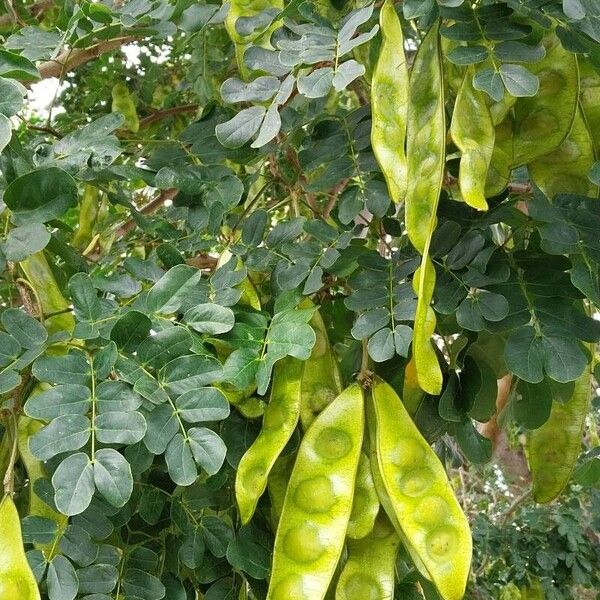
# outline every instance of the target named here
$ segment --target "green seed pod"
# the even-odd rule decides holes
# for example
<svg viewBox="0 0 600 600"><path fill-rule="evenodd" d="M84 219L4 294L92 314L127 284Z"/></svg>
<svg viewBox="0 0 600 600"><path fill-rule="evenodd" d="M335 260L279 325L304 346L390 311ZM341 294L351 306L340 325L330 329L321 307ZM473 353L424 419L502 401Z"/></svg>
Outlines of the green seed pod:
<svg viewBox="0 0 600 600"><path fill-rule="evenodd" d="M404 51L404 41L400 21L391 0L386 0L381 9L380 16L380 26L383 39L378 60L373 74L371 90L372 123L371 140L373 151L385 177L392 200L397 203L405 199L407 188L407 162L404 148L406 135L408 99L408 73Z"/></svg>
<svg viewBox="0 0 600 600"><path fill-rule="evenodd" d="M273 565L267 600L322 600L325 596L341 555L352 506L352 499L364 431L364 410L362 390L356 383L344 390L315 420L303 438L288 486L274 546Z"/></svg>
<svg viewBox="0 0 600 600"><path fill-rule="evenodd" d="M368 535L373 529L380 505L376 490L374 485L369 458L363 453L361 453L359 463L353 500L352 510L346 536L353 539L361 539Z"/></svg>
<svg viewBox="0 0 600 600"><path fill-rule="evenodd" d="M335 600L388 600L394 598L395 565L396 555L400 541L398 537L386 516L383 512L378 517L373 530L368 536L361 539L348 541L348 559L340 576L336 589Z"/></svg>
<svg viewBox="0 0 600 600"><path fill-rule="evenodd" d="M598 195L598 187L593 185L588 178L588 174L595 161L593 141L581 110L578 110L569 135L557 149L531 162L528 166L531 177L537 186L550 198L557 194L564 193L571 193L585 195L592 197Z"/></svg>
<svg viewBox="0 0 600 600"><path fill-rule="evenodd" d="M253 515L260 497L266 489L268 476L275 462L285 447L298 423L300 406L300 380L303 369L303 362L292 358L286 358L275 364L270 400L265 410L261 432L254 442L243 456L239 464L236 476L235 491L242 523L246 524Z"/></svg>
<svg viewBox="0 0 600 600"><path fill-rule="evenodd" d="M406 229L410 241L423 257L422 263L413 280L413 285L418 297L413 336L413 352L418 382L422 389L431 394L439 394L442 386L442 374L431 339L436 327L436 317L430 305L435 287L435 270L429 258L429 247L437 220L436 214L442 185L445 161L445 140L446 136L443 80L439 41L439 22L435 23L426 35L418 49L411 72L408 114L407 151L408 165L408 180L411 184L406 197L405 214Z"/></svg>
<svg viewBox="0 0 600 600"><path fill-rule="evenodd" d="M125 118L125 127L130 131L136 133L139 129L139 120L134 100L127 87L124 83L116 83L112 89L112 111L121 113Z"/></svg>
<svg viewBox="0 0 600 600"><path fill-rule="evenodd" d="M377 377L372 388L372 399L375 421L375 445L380 475L394 515L404 537L408 543L407 549L413 556L417 556L443 599L448 600L460 600L464 594L471 564L472 542L468 522L449 483L444 467L435 453L420 433L393 389Z"/></svg>
<svg viewBox="0 0 600 600"><path fill-rule="evenodd" d="M459 186L464 201L470 206L478 210L487 210L488 206L485 196L485 182L494 147L495 131L491 114L488 107L485 93L474 88L472 83L473 75L473 69L468 69L465 75L456 99L450 130L453 141L461 151L461 155L459 171Z"/></svg>
<svg viewBox="0 0 600 600"><path fill-rule="evenodd" d="M0 552L0 600L40 600L40 595L37 584L26 557L23 545L19 516L11 496L7 493L0 502Z"/></svg>
<svg viewBox="0 0 600 600"><path fill-rule="evenodd" d="M532 476L534 500L539 503L547 503L553 500L563 491L569 480L580 452L584 424L591 400L591 373L589 368L576 380L572 397L563 404L553 400L549 419L542 426L528 433L528 461Z"/></svg>
<svg viewBox="0 0 600 600"><path fill-rule="evenodd" d="M339 395L342 385L338 364L329 342L325 325L317 309L309 323L315 332L316 340L311 355L308 360L304 362L301 397L300 416L302 426L306 431L317 415Z"/></svg>

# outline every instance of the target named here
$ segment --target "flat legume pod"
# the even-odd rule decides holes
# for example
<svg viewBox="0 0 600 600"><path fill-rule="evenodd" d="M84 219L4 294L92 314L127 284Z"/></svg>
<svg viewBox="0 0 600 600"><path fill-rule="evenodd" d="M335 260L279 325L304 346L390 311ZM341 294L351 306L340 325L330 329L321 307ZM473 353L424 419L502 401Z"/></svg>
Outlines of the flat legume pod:
<svg viewBox="0 0 600 600"><path fill-rule="evenodd" d="M55 522L57 526L57 534L52 541L46 544L35 544L36 548L42 551L46 559L50 560L52 551L56 548L56 537L61 537L68 522L68 517L57 512L42 500L34 491L35 483L39 478L48 477L43 462L34 457L29 448L29 438L43 427L43 423L21 414L18 423L18 447L20 459L27 472L29 494L28 515L46 518ZM30 396L30 398L42 392L42 384L38 384Z"/></svg>
<svg viewBox="0 0 600 600"><path fill-rule="evenodd" d="M539 90L535 96L518 98L508 119L512 118L512 136L508 137L502 136L497 142L510 158L511 168L518 167L554 150L564 141L570 130L576 113L579 91L579 79L576 55L564 49L554 33L545 37L543 41L547 55L540 61L527 66L539 79Z"/></svg>
<svg viewBox="0 0 600 600"><path fill-rule="evenodd" d="M69 312L61 312L67 310L70 305L62 294L43 252L43 251L33 254L19 264L24 273L27 280L35 290L41 304L44 314L55 313L60 313L45 319L45 325L50 334L63 330L72 331L75 324L73 315Z"/></svg>
<svg viewBox="0 0 600 600"><path fill-rule="evenodd" d="M283 507L286 492L290 477L296 457L296 453L285 455L280 455L274 464L269 474L267 485L267 489L271 503L270 520L273 530L277 529Z"/></svg>
<svg viewBox="0 0 600 600"><path fill-rule="evenodd" d="M529 172L536 185L550 198L559 193L570 193L593 197L598 194L598 187L593 185L589 179L588 174L595 160L595 154L592 139L582 112L578 110L569 135L557 149L535 160L528 165Z"/></svg>
<svg viewBox="0 0 600 600"><path fill-rule="evenodd" d="M301 388L300 418L303 427L306 431L318 414L334 399L338 396L342 388L342 383L338 364L328 339L326 327L317 309L309 323L315 332L316 340L310 357L304 363Z"/></svg>
<svg viewBox="0 0 600 600"><path fill-rule="evenodd" d="M348 558L343 569L336 587L336 600L392 600L394 596L395 568L396 555L400 541L398 537L385 514L381 513L378 517L373 530L368 536L360 540L348 540Z"/></svg>
<svg viewBox="0 0 600 600"><path fill-rule="evenodd" d="M409 185L405 205L406 228L411 243L423 256L422 264L412 280L418 298L413 337L413 353L419 386L429 394L440 394L442 385L442 373L431 340L436 324L436 317L430 306L435 285L435 270L428 257L430 244L437 220L436 214L443 180L446 136L442 71L439 42L439 23L435 23L425 36L417 52L411 72L408 117L407 152Z"/></svg>
<svg viewBox="0 0 600 600"><path fill-rule="evenodd" d="M36 581L26 558L22 538L19 516L11 496L6 493L0 502L0 600L40 600L40 595Z"/></svg>
<svg viewBox="0 0 600 600"><path fill-rule="evenodd" d="M404 40L400 22L392 1L386 0L381 9L380 16L380 27L383 40L372 80L371 89L372 122L371 141L373 151L387 182L390 197L396 203L405 199L407 188L407 163L405 149L408 97L408 73L404 51Z"/></svg>
<svg viewBox="0 0 600 600"><path fill-rule="evenodd" d="M354 383L344 390L315 420L303 438L288 486L274 546L273 564L267 600L323 600L341 555L352 506L352 500L364 430L364 407L362 389Z"/></svg>
<svg viewBox="0 0 600 600"><path fill-rule="evenodd" d="M372 388L372 399L376 422L375 443L380 474L397 520L413 552L418 555L441 596L445 600L459 600L463 597L469 573L472 553L472 541L468 523L450 485L443 465L416 427L393 388L377 377Z"/></svg>
<svg viewBox="0 0 600 600"><path fill-rule="evenodd" d="M534 500L539 503L548 503L557 497L567 485L580 452L583 430L591 399L591 371L587 369L576 381L572 397L563 404L553 401L549 419L539 428L528 433L528 458L532 479Z"/></svg>
<svg viewBox="0 0 600 600"><path fill-rule="evenodd" d="M494 147L495 130L485 93L474 88L472 84L473 70L469 68L465 74L455 102L450 129L452 139L461 152L459 171L459 186L464 201L470 206L478 210L487 210L488 206L485 196L485 182Z"/></svg>
<svg viewBox="0 0 600 600"><path fill-rule="evenodd" d="M596 159L600 159L600 75L588 61L580 55L578 55L578 62L580 70L580 105L583 111L589 132L591 133L595 151Z"/></svg>
<svg viewBox="0 0 600 600"><path fill-rule="evenodd" d="M291 358L286 358L275 364L270 399L264 413L262 428L257 438L242 457L237 470L235 485L235 492L242 522L246 524L254 513L259 499L265 491L270 470L285 447L298 423L300 406L301 378L304 362Z"/></svg>
<svg viewBox="0 0 600 600"><path fill-rule="evenodd" d="M366 412L367 426L369 438L369 456L373 480L381 505L399 537L402 545L411 558L415 566L419 572L425 579L430 580L430 576L425 566L416 552L406 537L398 520L390 498L386 490L380 471L377 450L377 425L375 411L372 399L366 403Z"/></svg>
<svg viewBox="0 0 600 600"><path fill-rule="evenodd" d="M380 505L378 496L375 488L369 460L366 454L361 453L358 469L350 519L347 530L347 537L354 539L360 539L368 535L373 529Z"/></svg>

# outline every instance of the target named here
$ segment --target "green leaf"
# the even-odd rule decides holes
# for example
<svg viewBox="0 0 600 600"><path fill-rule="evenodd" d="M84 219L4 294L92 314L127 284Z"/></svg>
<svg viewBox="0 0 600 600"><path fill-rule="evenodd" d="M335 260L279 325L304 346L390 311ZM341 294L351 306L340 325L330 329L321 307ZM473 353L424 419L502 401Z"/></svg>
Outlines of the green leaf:
<svg viewBox="0 0 600 600"><path fill-rule="evenodd" d="M450 52L447 57L450 62L457 65L465 65L476 64L485 61L488 57L489 50L484 46L477 45L473 46L459 46Z"/></svg>
<svg viewBox="0 0 600 600"><path fill-rule="evenodd" d="M123 591L129 596L133 598L140 598L144 600L161 600L165 594L165 589L162 583L156 577L138 569L130 568L125 571L122 583Z"/></svg>
<svg viewBox="0 0 600 600"><path fill-rule="evenodd" d="M380 330L369 339L368 346L368 353L375 362L383 362L391 359L395 353L393 334L392 330L388 327Z"/></svg>
<svg viewBox="0 0 600 600"><path fill-rule="evenodd" d="M147 431L144 439L144 443L150 452L156 455L164 453L169 443L178 431L179 427L176 416L172 408L167 405L160 405L153 409L150 413L146 414Z"/></svg>
<svg viewBox="0 0 600 600"><path fill-rule="evenodd" d="M237 536L230 543L227 550L227 560L232 566L245 572L255 579L266 579L271 566L271 550L272 542L269 540L264 532L250 525L240 529Z"/></svg>
<svg viewBox="0 0 600 600"><path fill-rule="evenodd" d="M77 594L79 588L79 584L75 570L70 561L61 555L57 555L51 561L48 567L48 571L46 580L49 600L74 600Z"/></svg>
<svg viewBox="0 0 600 600"><path fill-rule="evenodd" d="M221 334L231 330L235 322L235 317L233 312L230 308L211 303L197 305L186 312L183 318L184 322L198 332L214 335Z"/></svg>
<svg viewBox="0 0 600 600"><path fill-rule="evenodd" d="M28 349L36 348L44 343L48 337L48 333L41 323L20 309L12 308L8 308L1 314L1 322L7 332L20 343L21 346Z"/></svg>
<svg viewBox="0 0 600 600"><path fill-rule="evenodd" d="M546 53L543 44L531 45L522 42L514 41L504 41L494 46L494 53L499 60L505 62L523 62L528 63L537 62L543 59Z"/></svg>
<svg viewBox="0 0 600 600"><path fill-rule="evenodd" d="M500 75L505 86L511 95L518 97L528 97L535 96L539 89L539 78L521 65L503 63L500 68Z"/></svg>
<svg viewBox="0 0 600 600"><path fill-rule="evenodd" d="M32 418L44 421L50 421L64 415L86 415L90 408L91 404L91 393L88 387L76 384L61 384L53 387L39 394L30 396L24 407L25 413Z"/></svg>
<svg viewBox="0 0 600 600"><path fill-rule="evenodd" d="M33 375L41 381L57 384L76 384L85 386L89 384L90 376L90 371L89 366L84 354L78 351L74 351L66 356L42 356L35 361L32 368Z"/></svg>
<svg viewBox="0 0 600 600"><path fill-rule="evenodd" d="M10 117L18 113L22 109L24 98L22 90L19 85L9 79L1 78L0 76L0 114Z"/></svg>
<svg viewBox="0 0 600 600"><path fill-rule="evenodd" d="M228 148L239 148L249 141L258 131L263 121L266 111L265 107L259 106L254 106L242 110L231 119L216 126L215 131L217 138L222 145Z"/></svg>
<svg viewBox="0 0 600 600"><path fill-rule="evenodd" d="M32 171L12 181L5 190L4 201L12 212L12 220L18 225L23 225L44 222L60 217L71 207L77 203L78 193L75 180L64 170L54 167Z"/></svg>
<svg viewBox="0 0 600 600"><path fill-rule="evenodd" d="M192 344L192 339L190 334L185 328L176 326L161 331L145 340L139 346L137 350L137 358L142 364L158 368L162 367L170 361L188 352Z"/></svg>
<svg viewBox="0 0 600 600"><path fill-rule="evenodd" d="M6 240L2 246L2 249L7 259L14 262L19 262L31 255L44 249L50 240L51 236L46 227L40 223L31 223L11 230L8 235Z"/></svg>
<svg viewBox="0 0 600 600"><path fill-rule="evenodd" d="M492 455L492 442L488 438L484 437L478 433L470 419L466 419L460 423L455 425L455 435L461 449L469 460L477 464L486 462L490 460Z"/></svg>
<svg viewBox="0 0 600 600"><path fill-rule="evenodd" d="M473 78L473 87L478 90L483 91L489 95L494 101L499 102L503 99L504 93L504 87L502 78L500 73L489 67L486 67L476 72Z"/></svg>
<svg viewBox="0 0 600 600"><path fill-rule="evenodd" d="M168 445L165 454L165 458L169 474L174 483L181 486L187 486L193 484L197 477L197 470L189 443L189 440L183 437L182 433L177 433Z"/></svg>
<svg viewBox="0 0 600 600"><path fill-rule="evenodd" d="M85 273L76 273L69 281L68 287L73 301L76 316L79 320L88 321L93 321L100 318L102 310L96 291L89 276Z"/></svg>
<svg viewBox="0 0 600 600"><path fill-rule="evenodd" d="M113 449L107 448L95 451L94 470L94 481L98 491L112 506L121 507L125 505L129 499L133 490L133 480L129 463L120 453Z"/></svg>
<svg viewBox="0 0 600 600"><path fill-rule="evenodd" d="M0 366L3 367L9 365L15 361L21 352L21 347L17 340L11 336L3 332L0 332Z"/></svg>
<svg viewBox="0 0 600 600"><path fill-rule="evenodd" d="M171 393L180 395L188 391L200 388L217 381L222 377L222 367L218 360L210 356L187 355L176 359L166 364L160 375L166 389Z"/></svg>
<svg viewBox="0 0 600 600"><path fill-rule="evenodd" d="M119 575L118 569L114 566L109 564L96 564L84 568L78 569L76 573L79 583L79 594L109 594L116 586ZM90 600L96 600L93 596Z"/></svg>
<svg viewBox="0 0 600 600"><path fill-rule="evenodd" d="M175 403L178 410L182 418L186 421L192 423L223 420L229 416L230 412L230 406L224 394L218 389L211 387L206 387L190 390L178 397Z"/></svg>
<svg viewBox="0 0 600 600"><path fill-rule="evenodd" d="M306 76L299 77L297 81L297 87L299 92L308 98L320 98L326 96L329 92L332 86L334 77L334 71L332 67L329 66L325 67L321 67L314 70Z"/></svg>
<svg viewBox="0 0 600 600"><path fill-rule="evenodd" d="M545 355L544 368L547 374L556 381L563 383L576 380L583 372L587 365L587 360L579 342L575 339L565 334L560 330L546 328L543 330L542 347Z"/></svg>
<svg viewBox="0 0 600 600"><path fill-rule="evenodd" d="M223 519L211 515L207 515L202 519L201 523L203 530L203 536L208 550L215 556L220 558L225 556L228 545L233 538L233 532L231 528Z"/></svg>
<svg viewBox="0 0 600 600"><path fill-rule="evenodd" d="M514 417L517 423L530 430L538 428L546 422L550 415L552 404L552 391L546 379L537 384L533 384L520 380L517 385L515 397L512 407Z"/></svg>
<svg viewBox="0 0 600 600"><path fill-rule="evenodd" d="M545 360L545 353L540 341L536 336L534 328L530 326L526 326L516 330L507 340L504 355L506 364L509 370L521 379L531 383L538 383L542 381L543 377L543 368Z"/></svg>
<svg viewBox="0 0 600 600"><path fill-rule="evenodd" d="M183 301L193 288L194 289L201 280L201 271L197 269L184 264L180 264L170 269L156 283L149 291L146 301L146 306L147 310L153 312L172 313L177 311Z"/></svg>
<svg viewBox="0 0 600 600"><path fill-rule="evenodd" d="M205 551L205 543L202 535L202 531L200 527L195 527L185 533L182 544L179 550L179 558L182 563L189 568L193 569L201 565Z"/></svg>
<svg viewBox="0 0 600 600"><path fill-rule="evenodd" d="M44 544L51 543L56 535L57 531L57 523L51 519L45 517L29 515L21 520L21 526L24 543L39 543Z"/></svg>
<svg viewBox="0 0 600 600"><path fill-rule="evenodd" d="M56 418L48 425L33 435L29 441L29 446L32 453L40 460L47 460L61 453L77 450L86 444L90 437L91 427L89 419L85 416L80 414L68 414Z"/></svg>
<svg viewBox="0 0 600 600"><path fill-rule="evenodd" d="M130 412L113 411L104 413L98 415L95 420L95 428L97 439L103 443L110 444L134 444L143 439L146 432L146 422L142 414L136 411Z"/></svg>
<svg viewBox="0 0 600 600"><path fill-rule="evenodd" d="M209 429L204 427L200 428L191 428L188 433L189 437L189 443L194 459L198 465L204 468L208 475L213 475L219 471L224 461L227 449L224 442L216 433Z"/></svg>
<svg viewBox="0 0 600 600"><path fill-rule="evenodd" d="M0 153L8 145L12 137L12 123L10 119L4 115L0 113Z"/></svg>
<svg viewBox="0 0 600 600"><path fill-rule="evenodd" d="M32 62L20 55L0 48L0 75L7 78L30 81L40 79L38 70Z"/></svg>
<svg viewBox="0 0 600 600"><path fill-rule="evenodd" d="M86 454L82 453L77 453L69 456L60 463L51 480L55 490L54 500L58 510L62 513L70 516L82 513L89 505L95 490L93 474L93 466Z"/></svg>
<svg viewBox="0 0 600 600"><path fill-rule="evenodd" d="M277 92L280 86L280 82L276 77L270 76L261 76L249 82L245 82L236 77L225 80L221 86L220 90L221 96L224 102L229 104L241 102L263 102L271 99Z"/></svg>
<svg viewBox="0 0 600 600"><path fill-rule="evenodd" d="M148 316L143 313L136 310L131 310L117 320L112 329L110 335L110 339L116 343L117 347L122 351L128 353L134 352L141 342L147 338L150 333L152 322Z"/></svg>
<svg viewBox="0 0 600 600"><path fill-rule="evenodd" d="M581 465L573 472L573 478L579 485L586 486L597 486L600 482L600 458L594 457Z"/></svg>
<svg viewBox="0 0 600 600"><path fill-rule="evenodd" d="M121 381L109 381L103 381L96 386L97 409L99 413L119 411L135 411L142 404L142 398L131 389L128 385Z"/></svg>

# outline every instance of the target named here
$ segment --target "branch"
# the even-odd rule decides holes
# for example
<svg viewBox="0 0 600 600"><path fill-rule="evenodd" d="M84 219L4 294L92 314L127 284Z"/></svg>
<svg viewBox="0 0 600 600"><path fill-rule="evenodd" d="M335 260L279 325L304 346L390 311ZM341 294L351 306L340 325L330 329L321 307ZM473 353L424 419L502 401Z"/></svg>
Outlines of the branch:
<svg viewBox="0 0 600 600"><path fill-rule="evenodd" d="M162 206L165 201L173 199L179 192L179 190L175 188L171 188L161 192L158 196L142 208L139 212L145 215L150 214ZM117 237L122 237L135 227L135 221L132 219L123 224L116 232Z"/></svg>
<svg viewBox="0 0 600 600"><path fill-rule="evenodd" d="M159 110L140 120L140 128L143 128L155 122L167 117L183 113L192 112L196 112L200 106L199 104L191 104L187 105L177 106L162 110Z"/></svg>
<svg viewBox="0 0 600 600"><path fill-rule="evenodd" d="M139 36L125 36L118 38L104 41L90 47L82 49L71 49L65 50L54 59L43 63L38 68L41 79L45 79L53 77L60 77L65 73L71 71L103 54L110 52L121 47L126 44L140 39ZM29 82L29 85L34 82Z"/></svg>
<svg viewBox="0 0 600 600"><path fill-rule="evenodd" d="M42 0L27 7L22 7L28 11L32 18L37 18L45 12L54 7L54 0ZM14 22L11 14L0 15L0 27L4 27L10 25Z"/></svg>

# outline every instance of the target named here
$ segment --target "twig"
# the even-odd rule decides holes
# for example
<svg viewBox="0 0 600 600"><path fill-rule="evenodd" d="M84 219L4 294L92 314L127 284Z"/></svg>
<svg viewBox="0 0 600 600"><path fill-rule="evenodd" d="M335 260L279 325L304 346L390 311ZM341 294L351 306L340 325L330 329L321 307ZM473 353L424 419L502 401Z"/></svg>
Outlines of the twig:
<svg viewBox="0 0 600 600"><path fill-rule="evenodd" d="M180 191L175 188L169 188L169 189L162 191L155 199L151 201L138 212L145 215L152 213L163 205L165 201L174 199ZM116 235L120 237L125 235L135 227L135 221L131 219L125 223L116 231Z"/></svg>
<svg viewBox="0 0 600 600"><path fill-rule="evenodd" d="M104 54L120 48L124 45L131 42L139 40L140 36L125 36L100 42L88 48L80 49L69 49L65 50L54 59L45 62L39 65L38 69L41 79L45 79L53 77L59 77L64 73L68 72ZM35 82L29 82L24 85L29 86Z"/></svg>
<svg viewBox="0 0 600 600"><path fill-rule="evenodd" d="M167 109L159 110L140 120L140 128L146 127L155 122L167 117L183 113L192 112L196 112L200 106L199 104L190 104L188 105L184 105L172 107Z"/></svg>

